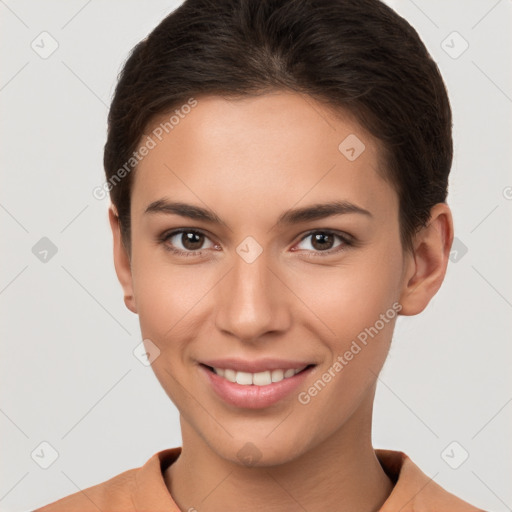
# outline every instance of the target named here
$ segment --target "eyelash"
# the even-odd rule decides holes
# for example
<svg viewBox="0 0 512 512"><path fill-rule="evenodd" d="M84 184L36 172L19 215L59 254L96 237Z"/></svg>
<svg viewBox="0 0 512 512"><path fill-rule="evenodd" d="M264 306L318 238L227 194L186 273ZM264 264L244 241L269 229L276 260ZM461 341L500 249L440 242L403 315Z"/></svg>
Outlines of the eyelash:
<svg viewBox="0 0 512 512"><path fill-rule="evenodd" d="M342 244L336 248L325 251L314 251L306 254L306 257L331 256L334 254L340 253L346 250L350 247L356 246L355 240L347 235L343 235L328 229L316 229L308 232L297 242L300 243L313 234L320 233L334 236L338 238L342 241ZM200 230L187 228L183 228L164 233L158 238L158 242L163 245L164 249L177 255L187 257L200 255L204 251L184 251L169 246L167 241L174 236L181 233L190 233L199 234L209 238L207 235Z"/></svg>

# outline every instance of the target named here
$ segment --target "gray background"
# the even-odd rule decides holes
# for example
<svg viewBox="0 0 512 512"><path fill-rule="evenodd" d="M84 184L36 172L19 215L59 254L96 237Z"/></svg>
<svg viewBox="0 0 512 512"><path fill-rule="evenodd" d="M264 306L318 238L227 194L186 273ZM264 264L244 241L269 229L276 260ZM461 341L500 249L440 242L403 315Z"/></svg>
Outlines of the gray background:
<svg viewBox="0 0 512 512"><path fill-rule="evenodd" d="M107 217L108 200L95 200L91 190L103 182L102 153L105 140L107 110L118 72L130 49L180 3L168 1L50 1L0 0L1 73L0 78L1 181L0 200L1 245L0 284L1 329L0 388L0 511L27 511L103 481L128 469L142 465L154 452L181 444L177 412L149 368L134 357L133 350L141 341L137 317L125 309L112 261L112 242ZM512 93L511 52L511 0L450 1L390 0L390 4L415 27L442 71L453 107L455 154L449 193L457 238L444 285L422 315L399 318L391 352L380 377L374 416L374 447L403 450L436 482L469 502L494 511L512 510L512 438L512 390L510 373L512 308L510 223L512 219L511 130ZM35 39L39 52L51 49L51 38L39 35L46 30L59 45L53 54L44 59L30 46ZM47 237L58 250L41 262L42 238ZM40 464L50 463L51 449L41 442L50 443L59 456L46 470Z"/></svg>

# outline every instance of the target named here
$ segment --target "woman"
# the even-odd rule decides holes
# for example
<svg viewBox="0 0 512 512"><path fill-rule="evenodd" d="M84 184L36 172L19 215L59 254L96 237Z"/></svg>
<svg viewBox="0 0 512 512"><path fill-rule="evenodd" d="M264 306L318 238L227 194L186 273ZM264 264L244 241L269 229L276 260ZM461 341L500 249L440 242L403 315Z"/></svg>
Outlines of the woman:
<svg viewBox="0 0 512 512"><path fill-rule="evenodd" d="M474 511L480 510L448 492L425 475L403 452L374 449L371 442L372 411L377 379L387 355L398 315L415 315L423 311L443 283L453 237L453 221L445 197L452 158L451 109L440 72L413 28L379 0L270 1L230 0L187 0L134 48L121 73L109 114L109 131L105 151L106 191L113 202L108 214L113 233L115 266L128 309L139 315L145 354L163 388L179 410L183 445L154 454L145 465L39 509L45 512L62 510L205 511L255 510Z"/></svg>

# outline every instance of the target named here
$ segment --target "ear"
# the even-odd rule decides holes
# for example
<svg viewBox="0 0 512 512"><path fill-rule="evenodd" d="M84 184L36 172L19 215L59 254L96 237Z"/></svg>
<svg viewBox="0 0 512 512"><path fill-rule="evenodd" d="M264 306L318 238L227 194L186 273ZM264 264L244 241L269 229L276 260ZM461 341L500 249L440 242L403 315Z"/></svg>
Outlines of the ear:
<svg viewBox="0 0 512 512"><path fill-rule="evenodd" d="M115 206L111 205L109 208L109 220L113 236L113 250L115 270L119 281L123 289L124 295L124 301L127 308L134 313L137 313L136 303L135 302L134 297L130 258L128 253L122 242L119 218L117 214Z"/></svg>
<svg viewBox="0 0 512 512"><path fill-rule="evenodd" d="M415 235L413 244L414 250L412 254L408 253L406 257L406 264L400 300L402 307L400 314L405 316L418 314L424 310L432 298L438 291L444 279L449 259L450 251L453 240L453 222L451 212L446 203L439 203L432 207L429 223Z"/></svg>

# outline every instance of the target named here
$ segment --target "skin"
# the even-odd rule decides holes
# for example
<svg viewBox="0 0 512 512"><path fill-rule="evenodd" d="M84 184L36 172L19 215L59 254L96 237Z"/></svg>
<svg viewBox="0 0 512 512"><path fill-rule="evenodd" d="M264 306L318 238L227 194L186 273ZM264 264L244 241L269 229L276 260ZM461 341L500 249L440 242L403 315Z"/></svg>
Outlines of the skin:
<svg viewBox="0 0 512 512"><path fill-rule="evenodd" d="M275 511L378 510L394 487L378 462L371 443L372 410L377 378L389 351L396 316L306 405L299 403L297 393L306 390L346 352L359 333L372 325L397 301L403 315L419 314L442 285L454 232L450 208L444 203L432 207L430 223L415 236L413 253L403 251L399 235L398 198L394 187L379 174L379 145L351 116L335 114L308 96L279 91L256 97L232 100L214 96L198 97L198 105L139 163L134 178L131 209L131 255L123 247L114 206L108 211L114 239L114 263L128 309L139 315L143 339L149 339L162 351L152 364L155 375L180 412L183 443L181 457L164 472L165 482L181 511L193 507L199 511L264 510ZM252 359L268 356L316 363L316 368L297 392L266 409L241 409L224 403L210 388L198 370L198 360L231 356ZM344 199L369 211L372 216L350 213L292 225L277 226L278 216L287 209ZM174 214L143 214L148 204L163 197L212 209L226 225L184 218ZM165 244L184 251L195 252L180 235L159 244L158 236L177 228L193 228L204 232L199 256L179 256L165 250ZM357 244L335 252L344 243L335 236L328 245L315 245L307 231L327 229L354 237ZM357 159L350 162L337 148L349 134L355 134L367 146ZM264 251L249 265L235 250L247 236L252 236ZM236 454L250 441L261 457L252 465L246 465Z"/></svg>

